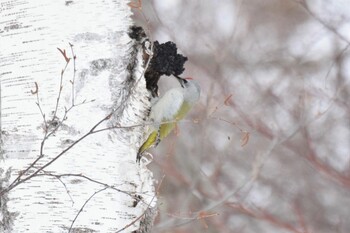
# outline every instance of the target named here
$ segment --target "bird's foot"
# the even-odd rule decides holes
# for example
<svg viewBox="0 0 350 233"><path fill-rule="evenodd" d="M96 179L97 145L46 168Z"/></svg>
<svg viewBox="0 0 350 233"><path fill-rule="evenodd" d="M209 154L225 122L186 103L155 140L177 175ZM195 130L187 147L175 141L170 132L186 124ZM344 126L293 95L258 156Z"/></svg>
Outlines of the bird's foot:
<svg viewBox="0 0 350 233"><path fill-rule="evenodd" d="M142 152L144 153L139 153L137 156L137 160L136 160L139 165L141 162L142 159L142 164L146 166L152 162L153 160L153 155L151 153L147 152Z"/></svg>

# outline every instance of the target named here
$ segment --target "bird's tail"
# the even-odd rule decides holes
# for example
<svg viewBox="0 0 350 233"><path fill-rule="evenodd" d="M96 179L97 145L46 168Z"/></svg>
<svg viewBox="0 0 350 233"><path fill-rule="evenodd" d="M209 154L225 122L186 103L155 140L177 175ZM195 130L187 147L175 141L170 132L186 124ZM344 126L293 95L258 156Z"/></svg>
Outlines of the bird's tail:
<svg viewBox="0 0 350 233"><path fill-rule="evenodd" d="M158 136L158 132L156 131L155 131L151 133L147 139L140 148L137 154L136 162L139 163L140 163L140 161L142 157L143 152L155 144L156 141Z"/></svg>

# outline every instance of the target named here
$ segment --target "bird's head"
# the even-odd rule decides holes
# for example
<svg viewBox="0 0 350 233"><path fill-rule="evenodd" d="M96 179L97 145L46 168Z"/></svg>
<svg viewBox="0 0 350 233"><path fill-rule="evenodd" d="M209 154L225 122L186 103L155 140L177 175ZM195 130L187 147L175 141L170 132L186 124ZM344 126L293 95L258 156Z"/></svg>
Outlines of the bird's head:
<svg viewBox="0 0 350 233"><path fill-rule="evenodd" d="M194 102L198 100L199 98L201 89L199 85L194 79L190 77L184 78L178 77L180 76L175 76L179 82L181 86L181 87L185 89L185 94L188 98L190 100Z"/></svg>
<svg viewBox="0 0 350 233"><path fill-rule="evenodd" d="M184 78L182 78L176 75L174 75L177 79L179 82L181 86L181 87L185 88L186 84L188 84L189 80L193 80L194 79L190 77Z"/></svg>

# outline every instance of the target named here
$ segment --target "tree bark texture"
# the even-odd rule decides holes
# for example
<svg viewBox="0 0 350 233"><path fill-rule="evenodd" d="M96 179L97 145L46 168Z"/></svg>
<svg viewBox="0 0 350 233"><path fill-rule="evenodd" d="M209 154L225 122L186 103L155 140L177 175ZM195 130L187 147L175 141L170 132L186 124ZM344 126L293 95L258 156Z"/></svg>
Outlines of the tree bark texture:
<svg viewBox="0 0 350 233"><path fill-rule="evenodd" d="M154 208L155 202L152 176L148 171L135 163L136 152L144 138L145 127L142 123L149 110L149 94L146 89L143 74L146 63L143 59L143 48L140 42L132 39L127 35L131 23L131 11L127 5L128 1L94 1L90 0L78 1L59 1L1 0L0 25L1 137L0 186L1 190L0 232L119 232L131 232L139 229L139 222L147 216L151 226L155 211L145 213L145 209Z"/></svg>

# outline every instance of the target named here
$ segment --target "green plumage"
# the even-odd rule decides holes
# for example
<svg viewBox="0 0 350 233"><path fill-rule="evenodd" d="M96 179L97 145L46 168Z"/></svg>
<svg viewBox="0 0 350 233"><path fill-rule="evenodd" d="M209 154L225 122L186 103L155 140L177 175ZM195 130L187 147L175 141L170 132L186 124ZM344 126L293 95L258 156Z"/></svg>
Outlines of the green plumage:
<svg viewBox="0 0 350 233"><path fill-rule="evenodd" d="M179 120L183 119L190 109L190 105L186 103L184 103L175 116L173 120L167 119L163 119L163 123L164 121L165 123L160 124L159 131L153 131L149 136L147 139L140 148L138 153L141 154L146 150L154 145L155 147L159 143L156 143L157 139L157 137L159 137L159 142L169 135L171 131L175 128L176 124Z"/></svg>
<svg viewBox="0 0 350 233"><path fill-rule="evenodd" d="M159 142L169 135L171 131L175 128L176 124L179 120L183 119L190 109L198 100L200 96L200 87L196 82L176 77L180 83L182 87L174 88L169 90L160 98L154 103L151 109L150 118L154 124L148 137L146 141L142 145L139 150L137 156L137 161L139 162L144 152L151 147L156 146L160 143Z"/></svg>

